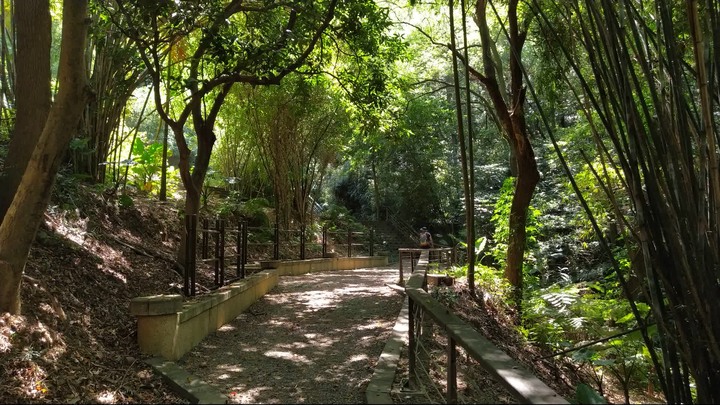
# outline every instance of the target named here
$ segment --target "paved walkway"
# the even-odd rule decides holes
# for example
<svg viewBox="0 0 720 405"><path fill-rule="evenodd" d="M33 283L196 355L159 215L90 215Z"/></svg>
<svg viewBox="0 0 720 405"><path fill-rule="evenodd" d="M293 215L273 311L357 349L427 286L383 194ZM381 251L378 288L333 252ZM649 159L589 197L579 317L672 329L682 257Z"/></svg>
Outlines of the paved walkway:
<svg viewBox="0 0 720 405"><path fill-rule="evenodd" d="M208 337L177 363L188 372L214 387L228 397L229 403L365 403L364 393L386 341L390 338L395 321L402 306L403 296L385 285L397 282L398 272L396 265L388 267L315 273L291 277L282 277L277 287L260 299L241 315Z"/></svg>

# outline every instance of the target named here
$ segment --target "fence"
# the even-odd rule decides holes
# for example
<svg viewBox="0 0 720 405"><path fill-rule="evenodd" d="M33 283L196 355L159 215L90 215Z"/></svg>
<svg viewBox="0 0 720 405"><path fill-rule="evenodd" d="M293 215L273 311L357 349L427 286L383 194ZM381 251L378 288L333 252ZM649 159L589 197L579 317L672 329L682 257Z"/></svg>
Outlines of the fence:
<svg viewBox="0 0 720 405"><path fill-rule="evenodd" d="M253 262L305 259L342 256L374 256L374 229L366 233L349 230L333 230L323 229L319 238L309 232L304 226L299 229L281 229L276 225L272 227L251 227L245 222L234 222L219 218L214 219L200 218L196 215L185 215L186 238L184 284L183 292L187 296L195 296L197 292L199 269L201 275L209 271L212 275L211 287L207 290L215 289L233 281L243 278L260 268L249 264ZM234 275L228 277L227 271L234 269Z"/></svg>
<svg viewBox="0 0 720 405"><path fill-rule="evenodd" d="M522 403L538 404L543 403L564 404L569 403L531 373L454 314L450 313L446 307L435 299L427 291L428 284L427 273L429 252L421 252L417 262L405 288L408 298L408 381L412 388L426 388L426 390L410 391L423 393L429 403L494 403L498 401L497 392L486 394L485 385L477 373L476 368L483 370L514 399ZM459 345L469 359L465 362L459 361Z"/></svg>
<svg viewBox="0 0 720 405"><path fill-rule="evenodd" d="M399 260L399 284L404 285L404 279L405 265L409 265L411 274L415 271L416 263L421 256L422 252L428 252L426 266L426 270L431 273L449 269L455 264L458 263L457 258L457 250L455 247L449 248L446 247L442 248L398 248Z"/></svg>

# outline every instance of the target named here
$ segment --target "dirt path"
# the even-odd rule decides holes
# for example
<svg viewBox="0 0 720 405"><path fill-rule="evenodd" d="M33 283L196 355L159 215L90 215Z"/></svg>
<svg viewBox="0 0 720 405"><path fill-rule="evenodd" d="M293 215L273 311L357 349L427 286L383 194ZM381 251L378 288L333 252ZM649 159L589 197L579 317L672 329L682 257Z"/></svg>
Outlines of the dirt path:
<svg viewBox="0 0 720 405"><path fill-rule="evenodd" d="M397 282L397 267L388 267L316 273L292 277L282 277L277 287L254 304L245 312L210 336L178 362L182 367L227 395L231 403L364 403L364 391L372 375L376 363L390 334L402 304L403 297L384 284Z"/></svg>

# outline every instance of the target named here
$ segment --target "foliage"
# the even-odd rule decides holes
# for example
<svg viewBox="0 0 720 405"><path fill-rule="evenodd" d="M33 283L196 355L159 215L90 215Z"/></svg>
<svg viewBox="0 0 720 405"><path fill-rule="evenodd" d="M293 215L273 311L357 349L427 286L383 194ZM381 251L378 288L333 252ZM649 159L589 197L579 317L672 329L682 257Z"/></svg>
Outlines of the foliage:
<svg viewBox="0 0 720 405"><path fill-rule="evenodd" d="M586 384L579 384L576 389L576 395L575 399L578 404L606 404L607 402L598 392L594 390Z"/></svg>
<svg viewBox="0 0 720 405"><path fill-rule="evenodd" d="M320 214L320 220L329 231L345 231L349 229L355 231L364 231L365 227L360 223L357 220L350 210L341 204L330 203L326 205L322 212Z"/></svg>
<svg viewBox="0 0 720 405"><path fill-rule="evenodd" d="M133 206L134 204L132 197L127 194L123 193L118 198L118 203L121 207L125 208L129 208Z"/></svg>
<svg viewBox="0 0 720 405"><path fill-rule="evenodd" d="M130 163L131 178L138 190L150 194L157 193L159 189L159 183L161 179L163 152L163 147L162 143L153 143L147 144L138 136L132 146L132 157ZM167 167L168 189L170 193L177 187L178 170L172 167ZM168 150L168 155L171 156L171 150Z"/></svg>
<svg viewBox="0 0 720 405"><path fill-rule="evenodd" d="M372 214L371 207L371 190L364 170L355 170L347 166L343 166L332 172L329 177L327 185L331 191L331 201L335 203L332 205L340 205L345 208L351 213L359 217L368 217Z"/></svg>
<svg viewBox="0 0 720 405"><path fill-rule="evenodd" d="M582 170L578 171L574 177L578 187L582 191L590 209L593 215L601 229L605 229L616 221L614 204L624 204L618 207L623 212L629 212L630 210L628 206L629 202L624 193L623 201L611 200L607 193L602 188L598 186L598 180L593 173L602 173L605 186L614 190L619 190L623 187L618 172L612 167L608 167L597 157L592 163L592 168L587 163L582 166ZM582 240L587 240L594 239L595 237L591 224L586 213L580 211L573 220L574 225L587 231L579 235ZM568 181L565 186L569 195L573 193Z"/></svg>
<svg viewBox="0 0 720 405"><path fill-rule="evenodd" d="M269 214L271 210L271 204L266 198L255 198L253 199L249 199L241 203L239 207L239 215L248 221L248 226L267 227L275 220L270 218Z"/></svg>
<svg viewBox="0 0 720 405"><path fill-rule="evenodd" d="M503 269L506 258L509 236L509 219L515 184L515 177L508 177L504 181L495 204L493 213L490 221L494 224L495 228L493 235L493 245L490 251L492 256L499 267ZM537 240L541 226L540 221L540 211L532 206L528 207L528 214L526 226L526 238L527 248L531 249L537 246Z"/></svg>
<svg viewBox="0 0 720 405"><path fill-rule="evenodd" d="M459 299L459 295L453 288L445 286L433 286L430 292L431 297L439 302L449 308L453 308Z"/></svg>

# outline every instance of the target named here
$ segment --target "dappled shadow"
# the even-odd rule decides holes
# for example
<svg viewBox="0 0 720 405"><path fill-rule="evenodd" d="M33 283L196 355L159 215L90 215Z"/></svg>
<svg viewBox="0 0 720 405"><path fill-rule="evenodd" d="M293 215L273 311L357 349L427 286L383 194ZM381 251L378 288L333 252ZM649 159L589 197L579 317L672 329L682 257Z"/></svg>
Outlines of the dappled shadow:
<svg viewBox="0 0 720 405"><path fill-rule="evenodd" d="M364 403L364 391L373 372L375 364L391 332L403 300L402 296L384 285L396 281L398 270L394 267L377 268L318 273L292 277L282 277L278 286L235 319L207 338L179 362L187 370L201 379L217 387L236 403Z"/></svg>
<svg viewBox="0 0 720 405"><path fill-rule="evenodd" d="M0 397L7 403L115 403L181 402L143 362L136 338L136 320L128 310L128 302L136 296L166 293L172 288L172 282L182 281L168 264L138 253L128 246L134 242L124 236L129 227L131 218L126 211L104 203L95 196L76 193L73 198L78 204L78 210L69 211L50 206L38 231L25 267L21 292L22 316L0 315ZM158 220L147 219L162 210L157 209L136 214L140 222L134 224L138 238ZM142 246L149 251L162 245L159 236L154 240L148 237L142 240ZM125 219L121 229L114 228L120 217Z"/></svg>

